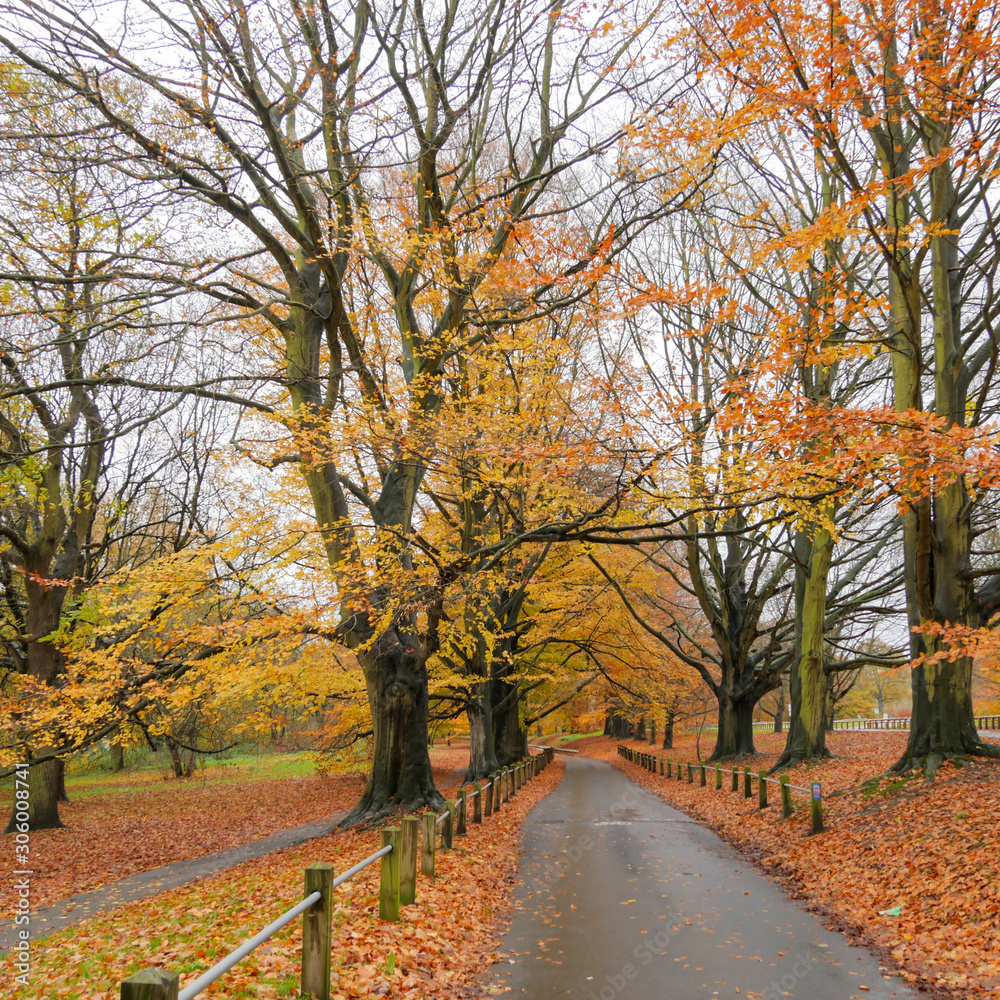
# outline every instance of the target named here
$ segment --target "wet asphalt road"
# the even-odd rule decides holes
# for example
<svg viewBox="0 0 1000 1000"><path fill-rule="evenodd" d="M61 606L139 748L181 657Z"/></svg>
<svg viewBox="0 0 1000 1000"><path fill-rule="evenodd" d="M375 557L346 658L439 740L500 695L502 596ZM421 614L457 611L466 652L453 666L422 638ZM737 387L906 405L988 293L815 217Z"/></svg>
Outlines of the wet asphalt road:
<svg viewBox="0 0 1000 1000"><path fill-rule="evenodd" d="M830 931L717 837L601 761L571 759L561 786L534 809L525 824L520 908L501 948L512 956L511 964L499 964L490 992L514 998L596 1000L710 1000L736 996L771 1000L786 997L814 1000L915 999L916 995L895 978L885 979L876 958L862 948L851 948L840 934Z"/></svg>

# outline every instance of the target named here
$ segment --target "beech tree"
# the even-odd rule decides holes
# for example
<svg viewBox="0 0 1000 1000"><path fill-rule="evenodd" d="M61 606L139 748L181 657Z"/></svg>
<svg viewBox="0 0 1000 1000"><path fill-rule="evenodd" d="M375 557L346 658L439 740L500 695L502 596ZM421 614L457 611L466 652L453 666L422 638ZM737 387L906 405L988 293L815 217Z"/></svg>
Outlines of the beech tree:
<svg viewBox="0 0 1000 1000"><path fill-rule="evenodd" d="M427 659L435 651L438 610L425 617L394 602L379 576L410 563L414 503L427 470L445 366L487 338L492 311L480 303L480 293L521 228L552 213L569 213L606 189L613 207L639 182L635 173L616 175L607 158L670 84L661 67L644 65L640 50L657 32L658 7L641 5L625 20L616 5L576 11L570 4L535 9L494 0L473 10L455 4L392 6L361 1L345 5L193 0L168 4L122 3L122 37L109 38L101 5L33 2L4 7L10 23L0 39L12 57L70 88L115 130L120 145L147 178L228 221L214 279L200 286L226 308L271 322L284 341L281 380L290 400L297 455L342 599L341 638L356 649L365 671L373 722L373 760L367 788L351 819L375 817L388 808L439 805L427 753ZM567 295L592 263L627 238L636 220L613 213L561 249L559 263L502 306L505 320ZM345 398L382 415L387 434L369 460L378 480L372 491L351 489L344 458L324 434L333 409ZM391 334L397 365L391 385L379 380L376 358ZM367 330L360 308L377 301L391 323ZM588 163L587 191L559 182ZM140 106L123 99L123 79L144 88ZM371 523L379 548L365 556L361 526Z"/></svg>
<svg viewBox="0 0 1000 1000"><path fill-rule="evenodd" d="M771 5L760 19L736 4L691 8L689 20L700 50L760 116L770 116L796 131L818 152L826 173L844 188L844 207L826 213L822 223L792 237L800 247L818 248L833 232L850 232L880 262L882 334L878 342L892 362L891 407L895 415L871 413L867 422L877 438L880 420L895 426L895 474L888 485L902 506L907 614L912 631L913 723L899 770L922 764L929 776L951 754L996 755L996 749L980 741L972 718L971 657L961 654L965 635L991 622L998 607L996 558L976 548L991 503L984 487L993 481L991 451L984 445L985 433L996 412L994 302L988 291L1000 262L992 219L999 131L995 109L998 26L993 8L974 2L944 5L917 0L849 8L836 2L804 7L796 3Z"/></svg>

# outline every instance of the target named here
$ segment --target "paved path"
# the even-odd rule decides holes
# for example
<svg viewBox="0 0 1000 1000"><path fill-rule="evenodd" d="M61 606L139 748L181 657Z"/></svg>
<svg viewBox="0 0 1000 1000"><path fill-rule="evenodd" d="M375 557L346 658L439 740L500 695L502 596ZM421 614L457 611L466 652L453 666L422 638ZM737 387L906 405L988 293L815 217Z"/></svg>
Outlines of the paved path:
<svg viewBox="0 0 1000 1000"><path fill-rule="evenodd" d="M826 930L820 920L793 901L723 841L604 763L583 758L566 760L567 772L559 788L534 808L525 825L520 909L502 946L512 955L511 964L498 965L490 992L546 1000L569 996L578 1000L704 1000L737 996L773 1000L785 997L830 1000L857 998L913 1000L917 996L895 979L884 979L877 960L865 949L850 947L840 934Z"/></svg>
<svg viewBox="0 0 1000 1000"><path fill-rule="evenodd" d="M244 862L331 832L347 811L342 811L334 815L245 844L198 858L177 862L133 875L112 883L68 897L49 907L31 911L30 933L33 942L64 928L89 919L101 911L115 908L124 903L150 897L187 884ZM0 930L0 952L10 948L15 940L13 921L5 921Z"/></svg>

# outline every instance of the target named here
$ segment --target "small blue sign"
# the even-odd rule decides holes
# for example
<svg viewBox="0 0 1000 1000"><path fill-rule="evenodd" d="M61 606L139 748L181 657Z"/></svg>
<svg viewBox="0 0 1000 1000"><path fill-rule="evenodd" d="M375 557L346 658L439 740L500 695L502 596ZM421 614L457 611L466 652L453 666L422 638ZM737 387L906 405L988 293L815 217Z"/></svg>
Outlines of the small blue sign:
<svg viewBox="0 0 1000 1000"><path fill-rule="evenodd" d="M814 801L821 801L821 787L819 782L813 782L812 785L812 797Z"/></svg>

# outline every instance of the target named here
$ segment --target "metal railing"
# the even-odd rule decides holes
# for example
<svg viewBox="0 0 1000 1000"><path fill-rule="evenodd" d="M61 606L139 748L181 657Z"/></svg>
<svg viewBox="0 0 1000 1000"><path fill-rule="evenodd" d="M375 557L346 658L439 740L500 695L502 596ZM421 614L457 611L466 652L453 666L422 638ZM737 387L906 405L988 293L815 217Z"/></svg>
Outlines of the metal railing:
<svg viewBox="0 0 1000 1000"><path fill-rule="evenodd" d="M835 719L832 726L835 731L851 730L862 731L877 731L892 730L909 731L911 722L909 717L891 717L870 719L858 717L850 719ZM1000 730L1000 715L986 715L974 717L974 723L979 730ZM773 731L773 722L768 720L753 723L754 731Z"/></svg>
<svg viewBox="0 0 1000 1000"><path fill-rule="evenodd" d="M783 819L791 816L794 812L791 796L793 790L809 795L810 811L813 834L823 830L823 817L821 783L813 782L810 787L799 786L791 783L787 775L782 775L777 779L770 777L762 770L754 774L748 765L742 769L722 767L718 762L711 766L715 777L715 789L722 789L722 774L730 774L732 778L731 788L733 792L739 791L741 774L743 779L743 793L745 798L752 797L752 780L758 781L758 809L768 808L767 785L774 785L779 787ZM678 782L683 780L683 769L686 765L688 784L694 783L694 771L698 769L700 786L705 787L708 764L702 760L697 763L669 760L619 744L617 749L620 756L654 773L658 770L661 776L671 778L675 767Z"/></svg>
<svg viewBox="0 0 1000 1000"><path fill-rule="evenodd" d="M414 903L420 819L413 815L402 819L402 826L382 829L383 847L334 878L332 866L321 862L309 866L305 872L306 893L304 898L180 991L178 974L158 968L148 968L121 983L120 1000L192 1000L296 917L303 916L301 995L329 1000L332 938L332 891L377 861L382 860L379 911L381 919L398 921L400 903ZM481 822L485 805L488 816L496 809L552 760L552 751L548 751L503 769L484 783L477 783L471 794L460 788L458 803L447 801L441 814L425 813L421 873L433 875L437 830L441 827L441 848L451 849L453 832L465 834L466 800L479 798L473 822Z"/></svg>

